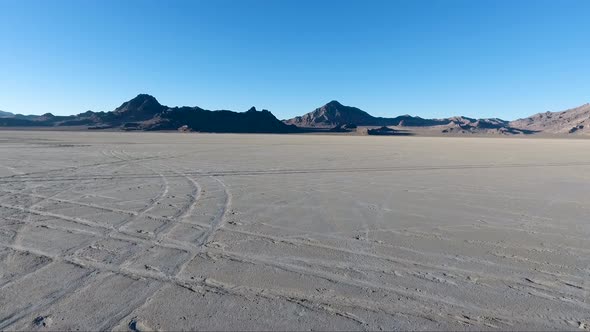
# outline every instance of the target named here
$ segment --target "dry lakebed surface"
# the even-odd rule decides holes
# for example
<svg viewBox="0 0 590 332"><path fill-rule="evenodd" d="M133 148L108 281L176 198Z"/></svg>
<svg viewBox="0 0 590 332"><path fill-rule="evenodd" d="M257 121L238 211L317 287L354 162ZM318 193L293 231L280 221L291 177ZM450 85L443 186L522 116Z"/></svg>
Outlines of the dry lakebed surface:
<svg viewBox="0 0 590 332"><path fill-rule="evenodd" d="M161 133L0 131L0 330L528 330L590 330L590 140L577 139L441 137L389 137L306 135L254 135Z"/></svg>

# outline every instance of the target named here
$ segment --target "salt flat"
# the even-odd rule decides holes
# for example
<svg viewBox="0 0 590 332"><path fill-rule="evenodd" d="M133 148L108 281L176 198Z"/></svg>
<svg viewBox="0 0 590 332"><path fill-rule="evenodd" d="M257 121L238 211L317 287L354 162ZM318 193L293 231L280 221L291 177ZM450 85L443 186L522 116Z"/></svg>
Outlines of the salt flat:
<svg viewBox="0 0 590 332"><path fill-rule="evenodd" d="M447 330L590 330L590 140L499 138L454 138L285 135L229 135L209 134L0 131L0 330L184 330L188 329L241 330L277 329L288 330Z"/></svg>

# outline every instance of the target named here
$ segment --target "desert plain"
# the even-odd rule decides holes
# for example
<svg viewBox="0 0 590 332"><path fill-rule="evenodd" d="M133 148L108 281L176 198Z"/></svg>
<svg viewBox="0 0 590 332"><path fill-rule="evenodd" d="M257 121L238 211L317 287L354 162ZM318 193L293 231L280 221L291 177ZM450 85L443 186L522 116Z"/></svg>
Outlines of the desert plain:
<svg viewBox="0 0 590 332"><path fill-rule="evenodd" d="M590 139L280 135L0 131L0 330L506 330L590 330Z"/></svg>

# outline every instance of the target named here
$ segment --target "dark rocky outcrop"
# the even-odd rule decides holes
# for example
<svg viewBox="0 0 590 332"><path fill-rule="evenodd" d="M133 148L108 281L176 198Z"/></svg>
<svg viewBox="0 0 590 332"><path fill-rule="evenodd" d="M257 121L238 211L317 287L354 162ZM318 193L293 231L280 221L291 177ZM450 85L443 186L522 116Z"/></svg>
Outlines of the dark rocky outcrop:
<svg viewBox="0 0 590 332"><path fill-rule="evenodd" d="M355 124L340 124L330 129L329 132L349 132L354 131L357 129L357 125Z"/></svg>
<svg viewBox="0 0 590 332"><path fill-rule="evenodd" d="M368 135L391 135L395 134L395 130L386 126L382 126L382 127L374 129L369 129L367 132Z"/></svg>

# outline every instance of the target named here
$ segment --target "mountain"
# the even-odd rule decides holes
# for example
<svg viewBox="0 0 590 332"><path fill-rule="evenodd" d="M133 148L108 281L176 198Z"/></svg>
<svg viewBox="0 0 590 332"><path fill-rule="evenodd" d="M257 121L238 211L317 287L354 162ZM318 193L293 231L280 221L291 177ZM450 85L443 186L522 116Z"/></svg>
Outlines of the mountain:
<svg viewBox="0 0 590 332"><path fill-rule="evenodd" d="M355 126L376 127L392 126L413 128L418 127L445 134L500 134L504 135L527 134L532 134L544 131L554 133L569 133L590 130L590 108L588 104L578 108L558 113L554 116L550 113L539 114L529 118L510 122L497 118L478 119L460 116L438 119L425 119L417 116L403 115L391 118L375 117L356 107L345 106L335 100L306 114L284 121L287 124L295 125L302 128L319 129L330 128L330 132L346 132ZM553 117L565 122L550 123L546 121Z"/></svg>
<svg viewBox="0 0 590 332"><path fill-rule="evenodd" d="M437 128L443 133L470 134L502 134L506 135L515 134L531 134L535 131L513 128L508 121L497 118L477 119L460 116L457 116L445 119L450 122Z"/></svg>
<svg viewBox="0 0 590 332"><path fill-rule="evenodd" d="M163 112L169 108L160 104L155 97L147 94L139 94L138 96L124 103L113 111L112 114L128 121L136 120L140 121L149 119L153 117L157 114Z"/></svg>
<svg viewBox="0 0 590 332"><path fill-rule="evenodd" d="M31 115L15 114L10 112L2 111L0 109L0 118L7 118L26 119L32 119L38 117L35 115Z"/></svg>
<svg viewBox="0 0 590 332"><path fill-rule="evenodd" d="M235 112L226 110L212 111L206 110L196 107L182 107L178 108L171 108L160 114L156 118L145 122L142 129L149 130L174 130L186 126L193 131L208 132L258 133L286 133L300 131L296 126L287 125L277 119L272 113L267 110L257 111L255 107L250 108L247 112Z"/></svg>
<svg viewBox="0 0 590 332"><path fill-rule="evenodd" d="M261 133L285 133L298 131L297 127L284 124L266 110L258 111L253 107L245 112L236 112L227 110L211 111L196 107L169 107L161 105L153 96L141 94L131 100L124 103L112 112L107 113L100 119L108 125L121 125L124 130L176 130L182 127L187 131L210 132Z"/></svg>
<svg viewBox="0 0 590 332"><path fill-rule="evenodd" d="M9 118L14 117L15 114L8 112L7 112L0 110L0 118Z"/></svg>
<svg viewBox="0 0 590 332"><path fill-rule="evenodd" d="M365 112L355 107L345 106L334 100L318 108L311 112L285 121L285 123L295 125L299 127L316 127L325 128L352 123L359 125L371 125L377 121L376 118Z"/></svg>
<svg viewBox="0 0 590 332"><path fill-rule="evenodd" d="M474 119L463 117L456 117L444 119L425 119L417 116L403 115L392 118L375 117L366 112L355 107L345 106L336 101L331 101L325 105L314 110L304 115L300 116L284 121L284 123L297 125L298 127L317 128L339 128L344 125L373 126L394 126L415 127L456 126L464 129L475 128L491 128L507 126L507 122L499 119Z"/></svg>
<svg viewBox="0 0 590 332"><path fill-rule="evenodd" d="M318 130L336 132L346 132L357 131L357 126L363 126L358 132L365 132L372 127L382 127L377 130L370 129L378 134L401 134L409 132L421 132L452 134L481 134L508 135L541 133L560 134L590 134L590 104L559 112L539 113L529 117L509 122L498 118L478 119L461 116L439 119L425 119L417 116L403 115L391 118L375 117L357 107L345 106L334 100L306 114L287 120L280 121L268 110L257 111L254 107L245 112L236 112L228 110L211 111L196 107L170 107L160 104L156 98L147 94L140 94L109 112L95 112L91 111L69 116L58 116L48 113L39 116L16 114L0 111L0 127L52 127L75 126L81 128L96 129L117 128L123 130L171 130L213 132L258 133L289 133L307 130ZM395 130L389 131L388 126L395 126Z"/></svg>
<svg viewBox="0 0 590 332"><path fill-rule="evenodd" d="M78 115L78 118L90 119L96 125L98 129L105 127L114 127L123 126L123 129L129 129L129 125L124 127L125 123L137 122L137 123L150 120L168 109L168 107L160 104L155 97L147 94L139 94L134 98L121 104L121 105L110 112L95 113L90 111Z"/></svg>
<svg viewBox="0 0 590 332"><path fill-rule="evenodd" d="M205 110L198 107L170 107L162 105L152 95L140 94L134 98L122 104L111 112L94 112L90 111L70 116L58 116L48 113L38 116L27 116L23 118L12 117L0 118L0 126L14 127L18 126L41 127L79 126L94 129L119 128L123 130L176 130L183 127L185 131L256 133L286 133L300 131L297 127L285 124L277 119L267 110L258 111L253 107L246 112L235 112L226 110L218 111Z"/></svg>
<svg viewBox="0 0 590 332"><path fill-rule="evenodd" d="M357 107L345 106L334 100L308 113L288 120L284 120L285 124L290 124L305 128L333 128L348 124L360 126L410 126L417 127L434 126L448 124L450 121L446 119L425 119L416 116L404 115L392 118L375 117Z"/></svg>
<svg viewBox="0 0 590 332"><path fill-rule="evenodd" d="M590 104L587 103L581 106L563 111L559 112L551 112L539 113L529 117L510 122L510 126L516 128L541 132L559 134L563 134L582 133L586 134L590 133Z"/></svg>

